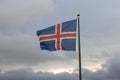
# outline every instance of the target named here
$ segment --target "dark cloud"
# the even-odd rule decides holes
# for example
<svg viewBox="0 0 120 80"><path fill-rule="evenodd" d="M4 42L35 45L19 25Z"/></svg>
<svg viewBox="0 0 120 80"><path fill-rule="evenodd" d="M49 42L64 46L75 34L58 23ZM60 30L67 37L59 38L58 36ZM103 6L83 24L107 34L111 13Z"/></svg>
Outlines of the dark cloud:
<svg viewBox="0 0 120 80"><path fill-rule="evenodd" d="M119 54L115 54L117 55L113 57L107 61L105 62L107 63L103 64L102 69L98 70L94 72L89 71L91 70L83 69L83 79L86 80L120 80L120 74L119 76L120 72L120 57L119 59L120 55Z"/></svg>
<svg viewBox="0 0 120 80"><path fill-rule="evenodd" d="M21 69L17 70L14 70L3 73L0 74L0 80L77 80L78 79L77 74L64 72L62 73L56 74L45 72L38 72L36 73L31 70L33 69Z"/></svg>
<svg viewBox="0 0 120 80"><path fill-rule="evenodd" d="M30 68L28 69L29 68L24 69L26 68L23 69L13 70L5 72L2 72L1 70L0 76L0 80L22 80L20 79L25 80L78 80L78 72L77 74L78 69L73 70L73 73L64 72L56 74L55 74L48 72L35 72L31 69ZM102 69L96 70L98 71L93 72L87 69L82 69L83 75L82 73L83 80L120 80L120 75L119 77L120 71L120 58L119 60L120 55L117 55L113 57L107 61L105 62L107 63L103 64Z"/></svg>

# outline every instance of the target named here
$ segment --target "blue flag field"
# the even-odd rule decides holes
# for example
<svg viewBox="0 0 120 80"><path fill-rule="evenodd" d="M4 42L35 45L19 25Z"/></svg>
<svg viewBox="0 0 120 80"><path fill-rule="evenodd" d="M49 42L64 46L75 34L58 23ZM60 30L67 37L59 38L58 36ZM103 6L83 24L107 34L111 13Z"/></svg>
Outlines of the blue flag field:
<svg viewBox="0 0 120 80"><path fill-rule="evenodd" d="M72 20L61 23L59 23L55 25L49 27L45 29L39 30L37 31L37 35L39 38L40 46L41 50L50 50L48 51L62 50L75 51L76 49L76 31L77 19Z"/></svg>

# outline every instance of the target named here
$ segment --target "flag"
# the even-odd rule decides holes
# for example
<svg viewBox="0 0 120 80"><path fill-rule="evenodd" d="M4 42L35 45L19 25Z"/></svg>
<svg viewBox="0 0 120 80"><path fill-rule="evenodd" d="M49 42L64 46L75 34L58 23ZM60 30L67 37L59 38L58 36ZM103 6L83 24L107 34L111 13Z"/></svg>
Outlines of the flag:
<svg viewBox="0 0 120 80"><path fill-rule="evenodd" d="M37 34L40 44L41 51L42 50L50 50L48 51L62 50L75 51L76 49L76 31L77 19L73 19L75 20L72 20L60 23L57 24L49 27L45 29L39 30L38 29Z"/></svg>

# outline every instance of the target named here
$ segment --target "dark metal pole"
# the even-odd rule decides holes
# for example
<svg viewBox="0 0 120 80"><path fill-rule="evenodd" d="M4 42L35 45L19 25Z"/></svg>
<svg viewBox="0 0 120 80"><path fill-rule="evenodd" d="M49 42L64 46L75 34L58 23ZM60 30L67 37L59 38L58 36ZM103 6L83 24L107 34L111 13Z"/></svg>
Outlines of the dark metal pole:
<svg viewBox="0 0 120 80"><path fill-rule="evenodd" d="M81 50L80 37L80 17L79 19L80 15L81 14L77 14L78 20L77 24L78 22L78 53L79 65L79 80L82 80L82 75L81 62Z"/></svg>

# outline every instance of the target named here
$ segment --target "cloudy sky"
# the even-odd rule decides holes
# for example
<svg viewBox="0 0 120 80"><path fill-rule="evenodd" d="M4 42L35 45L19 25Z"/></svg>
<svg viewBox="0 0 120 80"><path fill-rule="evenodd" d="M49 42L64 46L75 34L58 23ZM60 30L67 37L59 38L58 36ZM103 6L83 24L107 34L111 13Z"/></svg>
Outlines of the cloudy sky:
<svg viewBox="0 0 120 80"><path fill-rule="evenodd" d="M59 22L67 21L76 18L76 14L79 13L81 14L80 18L81 34L81 41L82 63L82 71L83 79L86 80L120 80L120 75L119 77L120 71L120 36L119 38L120 30L120 9L120 1L118 0L62 0L0 0L0 80L7 80L11 79L12 80L48 80L77 80L78 78L78 65L77 52L65 51L57 51L53 52L45 51L41 51L39 47L39 42L36 33L37 30L46 28Z"/></svg>

